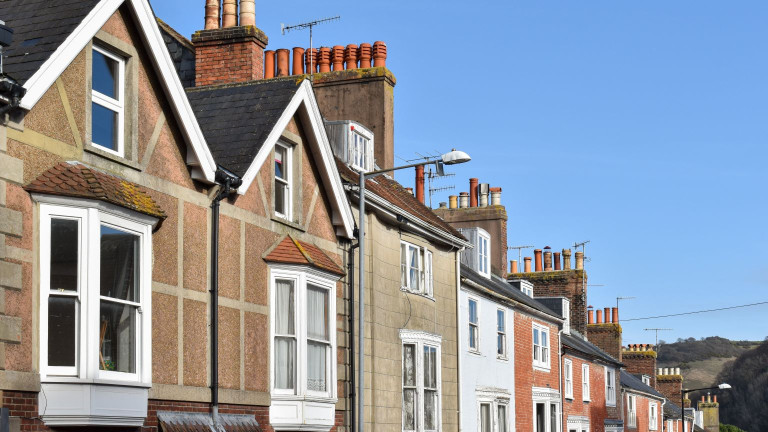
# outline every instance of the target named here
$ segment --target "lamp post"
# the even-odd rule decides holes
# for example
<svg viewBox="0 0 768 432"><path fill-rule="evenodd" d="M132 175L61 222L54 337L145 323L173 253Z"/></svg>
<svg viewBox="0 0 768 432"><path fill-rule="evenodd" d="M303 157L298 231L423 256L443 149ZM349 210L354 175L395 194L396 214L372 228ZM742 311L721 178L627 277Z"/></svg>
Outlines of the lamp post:
<svg viewBox="0 0 768 432"><path fill-rule="evenodd" d="M722 383L717 386L704 388L690 389L682 389L681 394L681 419L683 426L683 432L685 432L685 409L684 402L686 393L697 391L706 390L724 390L733 388L729 384L725 383ZM692 425L691 432L693 431L693 420Z"/></svg>
<svg viewBox="0 0 768 432"><path fill-rule="evenodd" d="M382 174L402 169L410 168L432 164L436 164L436 171L441 174L443 164L450 165L464 163L472 160L467 153L453 149L452 151L443 155L439 158L424 161L419 163L368 172L359 171L359 208L358 259L359 263L358 316L359 327L358 342L359 349L358 354L357 425L357 432L364 432L364 342L365 334L364 330L365 314L364 298L365 280L365 180Z"/></svg>

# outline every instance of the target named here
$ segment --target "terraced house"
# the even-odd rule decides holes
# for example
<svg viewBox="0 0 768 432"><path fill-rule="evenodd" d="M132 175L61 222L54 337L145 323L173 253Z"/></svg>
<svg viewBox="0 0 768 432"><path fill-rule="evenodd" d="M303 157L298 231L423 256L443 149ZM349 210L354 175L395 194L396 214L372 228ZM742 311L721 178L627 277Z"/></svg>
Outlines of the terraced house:
<svg viewBox="0 0 768 432"><path fill-rule="evenodd" d="M47 430L62 427L115 427L150 430L212 430L214 421L225 430L330 430L343 423L346 410L346 317L344 260L353 236L354 221L314 94L308 82L301 79L262 80L265 37L253 24L252 2L242 1L239 17L226 7L221 30L217 13L192 46L199 73L209 73L205 61L211 51L234 52L233 45L248 50L256 65L231 74L226 70L186 92L180 77L183 65L169 56L167 30L162 34L147 0L9 0L0 2L0 17L15 34L6 50L0 102L3 123L0 127L0 246L2 347L0 351L2 406L9 409L13 430Z"/></svg>

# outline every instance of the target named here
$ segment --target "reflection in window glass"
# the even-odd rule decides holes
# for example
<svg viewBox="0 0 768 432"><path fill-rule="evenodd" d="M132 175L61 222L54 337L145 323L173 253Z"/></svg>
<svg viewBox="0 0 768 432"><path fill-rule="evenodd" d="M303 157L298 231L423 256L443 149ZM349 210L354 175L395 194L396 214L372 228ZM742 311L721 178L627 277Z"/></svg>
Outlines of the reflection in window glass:
<svg viewBox="0 0 768 432"><path fill-rule="evenodd" d="M70 219L51 219L51 234L50 289L53 291L77 291L78 287L79 221Z"/></svg>
<svg viewBox="0 0 768 432"><path fill-rule="evenodd" d="M92 69L93 90L97 91L110 98L117 99L118 89L117 91L118 81L118 62L113 59L106 56L97 50L93 50Z"/></svg>
<svg viewBox="0 0 768 432"><path fill-rule="evenodd" d="M437 430L437 348L424 345L424 397L425 401L424 408L425 417L424 422L424 427L426 431Z"/></svg>
<svg viewBox="0 0 768 432"><path fill-rule="evenodd" d="M117 147L118 113L94 102L92 105L92 142L108 149L117 151Z"/></svg>
<svg viewBox="0 0 768 432"><path fill-rule="evenodd" d="M48 300L48 366L76 366L76 348L77 312L76 297L64 297L50 296Z"/></svg>
<svg viewBox="0 0 768 432"><path fill-rule="evenodd" d="M275 362L274 366L275 372L275 389L295 389L296 359L296 343L294 306L295 302L294 295L294 283L290 280L276 280L275 285L276 292L275 296L276 302L275 309L276 313L275 320Z"/></svg>
<svg viewBox="0 0 768 432"><path fill-rule="evenodd" d="M132 305L102 301L100 311L101 328L100 333L100 365L102 370L130 373L136 373L135 363L136 337L136 308Z"/></svg>

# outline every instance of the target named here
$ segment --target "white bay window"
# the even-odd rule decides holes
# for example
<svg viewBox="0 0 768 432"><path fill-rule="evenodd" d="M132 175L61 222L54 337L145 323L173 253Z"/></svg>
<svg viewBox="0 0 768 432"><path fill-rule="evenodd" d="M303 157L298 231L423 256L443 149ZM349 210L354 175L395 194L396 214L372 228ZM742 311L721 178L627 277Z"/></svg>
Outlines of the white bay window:
<svg viewBox="0 0 768 432"><path fill-rule="evenodd" d="M427 432L441 430L441 369L440 350L441 340L440 336L429 334L422 332L401 329L399 334L403 344L403 379L402 384L403 396L402 431L420 431Z"/></svg>
<svg viewBox="0 0 768 432"><path fill-rule="evenodd" d="M338 276L302 266L274 265L269 268L271 272L272 310L271 328L272 338L272 404L270 408L270 418L275 430L294 430L301 425L311 425L314 430L328 430L333 426L336 397L336 368L335 289Z"/></svg>
<svg viewBox="0 0 768 432"><path fill-rule="evenodd" d="M44 421L50 425L68 425L70 421L95 421L113 425L132 425L146 414L147 389L151 384L151 229L157 219L107 204L85 200L35 195L40 203L40 361L41 381L46 397L42 398L40 408ZM91 410L89 400L97 397L109 408L110 395L102 383L129 386L134 404L113 407L113 411L101 418ZM65 401L69 408L59 412Z"/></svg>

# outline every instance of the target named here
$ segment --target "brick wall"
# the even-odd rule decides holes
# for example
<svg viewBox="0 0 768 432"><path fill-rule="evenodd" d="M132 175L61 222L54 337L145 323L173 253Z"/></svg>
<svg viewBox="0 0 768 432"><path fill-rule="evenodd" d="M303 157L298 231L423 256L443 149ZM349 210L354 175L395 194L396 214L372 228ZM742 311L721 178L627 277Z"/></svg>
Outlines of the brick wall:
<svg viewBox="0 0 768 432"><path fill-rule="evenodd" d="M573 329L583 334L587 334L587 312L586 297L587 275L583 270L579 270L567 269L567 270L510 274L507 278L514 279L525 279L534 284L534 295L537 297L565 297L569 299L571 303L571 311L570 324Z"/></svg>
<svg viewBox="0 0 768 432"><path fill-rule="evenodd" d="M650 386L656 388L656 352L652 350L644 351L634 351L622 350L622 361L625 365L625 370L631 374L644 374L650 376Z"/></svg>
<svg viewBox="0 0 768 432"><path fill-rule="evenodd" d="M657 375L656 380L657 384L656 389L666 397L672 401L675 405L679 405L681 399L683 377L679 375Z"/></svg>
<svg viewBox="0 0 768 432"><path fill-rule="evenodd" d="M261 30L252 26L240 26L227 28L197 31L193 36L192 41L195 48L195 85L200 86L218 84L237 83L264 79L264 49L267 44L267 37Z"/></svg>
<svg viewBox="0 0 768 432"><path fill-rule="evenodd" d="M614 358L620 361L622 360L622 330L620 324L610 323L604 323L600 324L591 324L587 325L587 336L589 341L594 344Z"/></svg>

